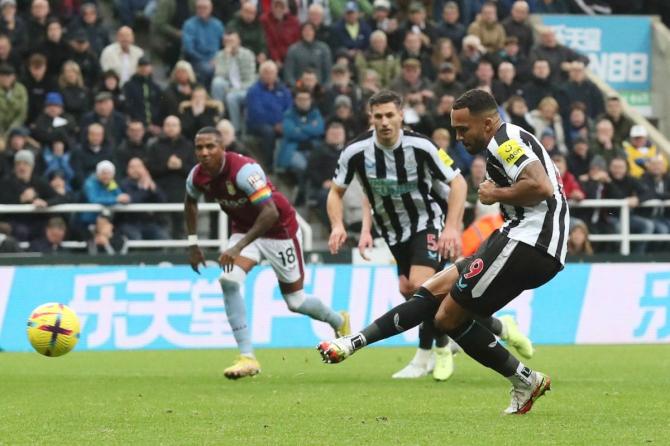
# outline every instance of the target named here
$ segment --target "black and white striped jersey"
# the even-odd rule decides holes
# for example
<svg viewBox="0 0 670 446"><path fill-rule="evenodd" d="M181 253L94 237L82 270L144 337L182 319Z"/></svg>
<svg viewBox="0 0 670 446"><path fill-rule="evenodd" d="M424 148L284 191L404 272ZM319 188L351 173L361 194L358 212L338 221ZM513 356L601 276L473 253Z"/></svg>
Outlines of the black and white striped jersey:
<svg viewBox="0 0 670 446"><path fill-rule="evenodd" d="M533 246L549 254L564 264L566 255L569 226L569 211L559 172L547 152L535 136L518 126L504 122L487 146L487 176L501 187L511 186L525 167L533 161L539 161L546 172L554 188L554 196L531 207L513 206L500 203L505 223L500 230L510 238Z"/></svg>
<svg viewBox="0 0 670 446"><path fill-rule="evenodd" d="M368 131L349 144L341 153L333 182L340 187L347 187L356 174L372 206L375 226L390 246L407 240L415 233L429 228L442 229L447 203L448 185L460 172L452 167L453 161L443 152L438 152L438 147L426 136L410 131L401 131L399 139L394 147L385 148L378 144L375 131Z"/></svg>

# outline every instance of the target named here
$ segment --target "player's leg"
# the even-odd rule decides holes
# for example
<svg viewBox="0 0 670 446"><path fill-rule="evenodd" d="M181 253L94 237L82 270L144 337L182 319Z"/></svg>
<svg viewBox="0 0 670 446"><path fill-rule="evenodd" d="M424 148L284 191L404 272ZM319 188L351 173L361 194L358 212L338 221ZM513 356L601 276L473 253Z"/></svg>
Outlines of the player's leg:
<svg viewBox="0 0 670 446"><path fill-rule="evenodd" d="M224 374L227 378L234 379L254 375L260 372L260 365L254 356L251 338L251 332L248 325L244 298L241 292L247 273L260 261L260 253L253 242L243 249L235 261L232 271L222 273L219 279L224 298L224 305L227 317L240 352L240 356L236 360L233 365L224 370ZM235 234L230 237L228 244L233 246L244 234Z"/></svg>
<svg viewBox="0 0 670 446"><path fill-rule="evenodd" d="M349 316L347 312L337 312L328 307L319 299L306 293L303 288L304 270L303 255L301 241L301 232L299 232L289 240L257 239L259 248L262 254L271 264L278 278L281 293L289 309L294 312L306 315L313 319L328 323L335 331L338 336L349 334Z"/></svg>

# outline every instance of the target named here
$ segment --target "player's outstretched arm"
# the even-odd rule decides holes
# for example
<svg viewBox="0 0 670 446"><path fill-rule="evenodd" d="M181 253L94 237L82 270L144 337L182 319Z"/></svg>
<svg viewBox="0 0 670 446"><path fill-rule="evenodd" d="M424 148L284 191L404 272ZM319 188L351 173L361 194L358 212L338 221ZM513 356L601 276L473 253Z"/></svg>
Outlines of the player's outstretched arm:
<svg viewBox="0 0 670 446"><path fill-rule="evenodd" d="M185 221L189 240L189 262L192 268L196 273L200 274L199 267L201 265L205 266L205 260L204 255L197 244L197 229L198 207L197 200L186 194L184 204Z"/></svg>
<svg viewBox="0 0 670 446"><path fill-rule="evenodd" d="M344 243L346 241L347 235L343 220L343 208L344 210L343 198L346 188L340 187L333 183L330 189L327 200L327 211L332 229L330 235L328 244L330 249L331 254L336 254Z"/></svg>
<svg viewBox="0 0 670 446"><path fill-rule="evenodd" d="M513 206L520 206L531 207L551 197L554 192L553 186L539 160L536 160L529 163L518 176L516 182L509 187L497 187L490 181L486 181L480 186L479 193L479 198L483 204L491 204L498 202Z"/></svg>

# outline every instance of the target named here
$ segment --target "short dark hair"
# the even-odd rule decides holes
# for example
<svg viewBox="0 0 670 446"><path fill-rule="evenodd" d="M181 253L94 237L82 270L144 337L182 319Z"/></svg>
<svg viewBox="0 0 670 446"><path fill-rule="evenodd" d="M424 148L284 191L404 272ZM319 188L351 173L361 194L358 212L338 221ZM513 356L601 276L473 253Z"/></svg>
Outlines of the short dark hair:
<svg viewBox="0 0 670 446"><path fill-rule="evenodd" d="M222 136L221 134L216 128L211 126L206 126L208 127L204 127L197 132L195 136L206 135L211 134L215 136L218 142L222 143Z"/></svg>
<svg viewBox="0 0 670 446"><path fill-rule="evenodd" d="M394 103L398 108L402 108L403 101L402 96L395 92L390 90L381 90L369 98L368 103L370 110L373 106L377 105L389 103Z"/></svg>
<svg viewBox="0 0 670 446"><path fill-rule="evenodd" d="M307 87L301 86L297 86L294 90L293 94L294 98L297 97L298 94L305 93L310 95L310 97L312 96L312 92Z"/></svg>
<svg viewBox="0 0 670 446"><path fill-rule="evenodd" d="M471 114L477 115L484 113L492 113L497 112L498 106L494 98L491 94L480 89L471 89L462 94L454 103L452 109L455 110L468 108Z"/></svg>

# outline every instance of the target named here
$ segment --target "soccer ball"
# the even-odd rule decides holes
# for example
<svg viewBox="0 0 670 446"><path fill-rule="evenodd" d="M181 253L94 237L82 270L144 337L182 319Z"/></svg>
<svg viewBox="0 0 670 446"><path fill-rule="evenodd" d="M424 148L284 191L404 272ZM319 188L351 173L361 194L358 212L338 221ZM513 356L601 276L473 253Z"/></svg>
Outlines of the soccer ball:
<svg viewBox="0 0 670 446"><path fill-rule="evenodd" d="M28 320L27 327L27 333L29 341L35 350L39 353L46 356L53 357L61 356L71 351L76 345L80 336L80 325L79 320L75 312L67 306L59 303L48 303L40 306L33 310Z"/></svg>

